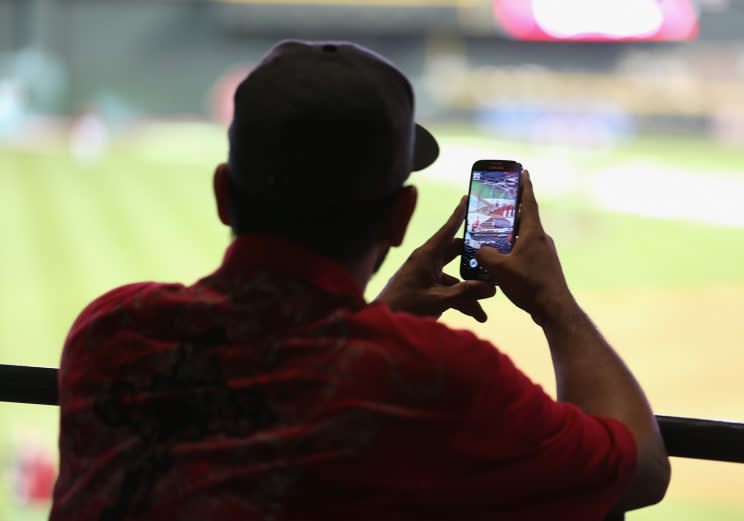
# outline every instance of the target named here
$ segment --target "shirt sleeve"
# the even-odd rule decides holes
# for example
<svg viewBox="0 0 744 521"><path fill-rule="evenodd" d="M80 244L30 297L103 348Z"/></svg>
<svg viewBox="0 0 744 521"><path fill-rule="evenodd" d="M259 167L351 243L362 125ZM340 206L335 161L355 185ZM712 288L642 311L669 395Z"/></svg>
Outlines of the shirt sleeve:
<svg viewBox="0 0 744 521"><path fill-rule="evenodd" d="M522 508L528 500L527 511L533 511L534 517L527 515L526 519L550 518L550 513L561 512L561 519L602 519L618 501L634 470L636 459L636 446L632 435L625 425L613 419L588 415L572 404L556 402L519 370L508 357L489 344L479 341L479 345L472 346L468 362L474 385L473 400L468 419L457 434L454 445L457 457L465 466L463 487L489 496L498 486L500 501Z"/></svg>
<svg viewBox="0 0 744 521"><path fill-rule="evenodd" d="M146 282L126 285L113 289L90 302L81 312L73 323L66 338L62 353L58 377L58 385L61 407L65 409L72 397L76 397L79 384L96 378L95 370L99 365L98 356L107 356L105 344L109 336L121 326L125 318L121 312L135 297L148 289L158 287L155 283Z"/></svg>

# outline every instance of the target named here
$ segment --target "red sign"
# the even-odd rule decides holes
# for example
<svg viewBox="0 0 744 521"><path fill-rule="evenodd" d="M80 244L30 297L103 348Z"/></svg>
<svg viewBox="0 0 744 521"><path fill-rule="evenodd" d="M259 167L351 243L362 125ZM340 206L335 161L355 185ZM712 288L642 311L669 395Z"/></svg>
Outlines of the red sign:
<svg viewBox="0 0 744 521"><path fill-rule="evenodd" d="M496 23L511 37L520 40L569 41L679 41L695 39L699 33L698 14L692 0L493 0L493 10Z"/></svg>

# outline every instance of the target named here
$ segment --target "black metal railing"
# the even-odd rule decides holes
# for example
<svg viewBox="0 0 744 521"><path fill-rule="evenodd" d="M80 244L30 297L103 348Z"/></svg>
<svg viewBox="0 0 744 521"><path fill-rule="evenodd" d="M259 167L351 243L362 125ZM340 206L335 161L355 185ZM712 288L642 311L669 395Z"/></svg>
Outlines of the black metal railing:
<svg viewBox="0 0 744 521"><path fill-rule="evenodd" d="M744 423L737 422L657 415L657 420L668 451L670 456L688 458L729 462L744 463ZM0 401L33 404L58 405L57 382L57 368L17 366L0 364ZM608 517L607 521L623 520L623 516L619 514L614 517Z"/></svg>
<svg viewBox="0 0 744 521"><path fill-rule="evenodd" d="M728 421L712 420L658 415L657 419L670 456L689 458L744 463L744 423ZM17 366L0 364L0 401L34 404L58 405L57 382L57 368Z"/></svg>
<svg viewBox="0 0 744 521"><path fill-rule="evenodd" d="M53 405L58 405L57 377L58 370L54 368L18 366L0 364L0 401L34 404Z"/></svg>

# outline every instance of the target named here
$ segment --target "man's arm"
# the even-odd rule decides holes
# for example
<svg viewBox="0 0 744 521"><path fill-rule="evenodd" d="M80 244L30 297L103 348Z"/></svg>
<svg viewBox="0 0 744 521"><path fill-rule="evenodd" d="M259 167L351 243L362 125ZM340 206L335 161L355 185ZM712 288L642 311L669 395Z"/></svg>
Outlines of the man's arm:
<svg viewBox="0 0 744 521"><path fill-rule="evenodd" d="M550 348L556 377L558 400L575 404L589 414L614 418L622 422L631 430L637 445L637 461L634 473L616 508L623 511L657 503L663 498L670 479L670 468L667 454L651 409L641 388L629 370L575 301L568 287L552 240L543 230L529 176L525 171L523 182L520 235L511 254L504 255L491 248L482 248L478 255L479 260L488 270L504 293L512 302L530 314L535 322L542 327Z"/></svg>
<svg viewBox="0 0 744 521"><path fill-rule="evenodd" d="M617 506L617 510L626 511L657 503L664 497L670 476L669 460L652 411L640 386L623 362L594 326L588 316L573 302L567 302L546 318L542 326L550 347L556 378L558 399L575 404L589 414L611 417L622 421L633 433L637 447L637 461L633 476Z"/></svg>

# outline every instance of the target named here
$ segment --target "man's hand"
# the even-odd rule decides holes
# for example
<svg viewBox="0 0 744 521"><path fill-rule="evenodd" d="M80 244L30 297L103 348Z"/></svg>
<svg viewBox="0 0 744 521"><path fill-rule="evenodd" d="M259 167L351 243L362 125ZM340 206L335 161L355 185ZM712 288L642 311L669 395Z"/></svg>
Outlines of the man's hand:
<svg viewBox="0 0 744 521"><path fill-rule="evenodd" d="M473 317L480 322L486 322L487 316L477 300L493 296L496 291L493 284L480 281L462 281L443 272L443 267L460 254L463 246L462 239L454 238L464 218L467 198L463 197L446 223L428 240L411 254L404 264L393 276L376 300L383 302L396 311L402 311L437 318L446 310L452 308Z"/></svg>
<svg viewBox="0 0 744 521"><path fill-rule="evenodd" d="M546 320L556 318L568 309L573 309L575 302L568 288L552 238L544 231L540 219L537 204L528 172L524 170L522 179L519 236L510 254L502 254L492 247L482 247L477 254L478 262L488 270L489 274L505 295L516 305L530 314L537 325L543 325Z"/></svg>

